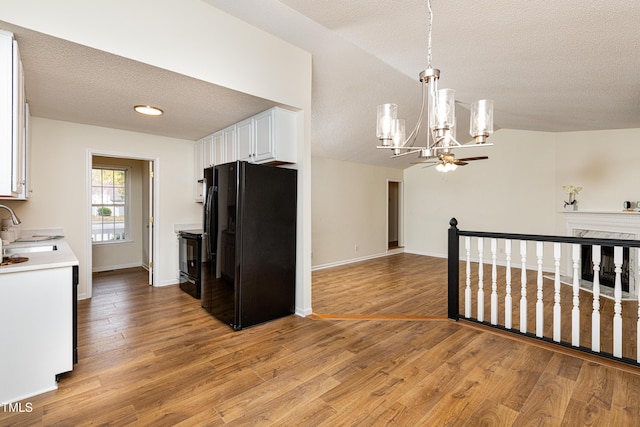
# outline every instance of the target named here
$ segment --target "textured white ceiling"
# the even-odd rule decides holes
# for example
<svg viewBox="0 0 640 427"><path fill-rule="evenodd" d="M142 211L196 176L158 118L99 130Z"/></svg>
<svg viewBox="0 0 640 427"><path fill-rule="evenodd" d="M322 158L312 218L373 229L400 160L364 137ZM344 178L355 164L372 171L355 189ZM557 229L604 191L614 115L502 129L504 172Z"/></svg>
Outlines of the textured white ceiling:
<svg viewBox="0 0 640 427"><path fill-rule="evenodd" d="M31 113L35 116L191 140L195 140L271 107L275 103L162 69L12 25L0 21L0 28L13 32L18 42L25 71L25 85ZM133 105L148 104L162 108L167 113L159 117L147 117L134 112Z"/></svg>
<svg viewBox="0 0 640 427"><path fill-rule="evenodd" d="M640 1L619 0L585 1L433 0L433 66L441 70L440 87L454 87L458 102L459 140L466 132L466 104L483 97L495 100L495 120L498 127L556 132L640 127ZM419 72L427 66L427 10L425 0L202 0L313 53L312 155L396 167L406 167L414 158L390 159L386 151L375 150L375 111L378 104L395 101L409 128L418 118L420 95ZM20 28L0 22L0 27L17 33L27 74L27 92L34 115L194 140L272 106L271 102ZM130 110L134 103L154 103L170 112L159 120L136 117Z"/></svg>
<svg viewBox="0 0 640 427"><path fill-rule="evenodd" d="M477 99L490 98L495 100L495 120L498 127L553 132L640 127L640 2L624 0L585 1L433 0L433 66L441 70L440 87L453 87L461 107ZM241 2L226 0L203 0L314 53L313 154L401 167L409 165L405 159L389 160L371 152L375 143L374 126L376 105L385 102L399 103L399 114L407 117L407 127L418 112L419 92L418 73L427 66L427 8L425 0L287 0L275 1L245 0ZM459 139L465 132L465 111L458 107ZM291 22L307 22L301 28L290 26Z"/></svg>

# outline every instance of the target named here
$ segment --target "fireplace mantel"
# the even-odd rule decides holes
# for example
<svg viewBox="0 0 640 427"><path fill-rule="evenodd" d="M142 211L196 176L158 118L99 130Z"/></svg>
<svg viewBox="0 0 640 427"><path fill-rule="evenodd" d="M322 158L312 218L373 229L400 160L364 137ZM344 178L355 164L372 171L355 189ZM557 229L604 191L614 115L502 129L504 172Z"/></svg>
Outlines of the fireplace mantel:
<svg viewBox="0 0 640 427"><path fill-rule="evenodd" d="M567 236L575 236L575 230L590 230L617 233L622 233L633 234L632 239L636 240L640 238L640 212L608 211L564 211L563 213L565 220Z"/></svg>

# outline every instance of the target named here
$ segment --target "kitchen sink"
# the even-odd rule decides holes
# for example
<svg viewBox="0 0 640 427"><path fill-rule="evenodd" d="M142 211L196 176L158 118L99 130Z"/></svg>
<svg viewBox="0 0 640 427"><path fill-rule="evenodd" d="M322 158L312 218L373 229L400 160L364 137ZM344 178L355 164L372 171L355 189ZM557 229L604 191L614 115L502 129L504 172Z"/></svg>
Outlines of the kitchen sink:
<svg viewBox="0 0 640 427"><path fill-rule="evenodd" d="M38 245L36 246L32 246L10 247L6 247L4 250L4 255L22 254L44 252L49 252L58 250L56 245Z"/></svg>

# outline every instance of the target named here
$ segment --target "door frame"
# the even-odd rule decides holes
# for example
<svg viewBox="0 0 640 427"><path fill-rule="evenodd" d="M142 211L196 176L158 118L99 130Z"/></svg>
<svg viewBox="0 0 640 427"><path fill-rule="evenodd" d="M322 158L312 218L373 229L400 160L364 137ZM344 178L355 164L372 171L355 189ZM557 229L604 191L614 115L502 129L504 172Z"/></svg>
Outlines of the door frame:
<svg viewBox="0 0 640 427"><path fill-rule="evenodd" d="M92 257L93 247L91 239L92 228L91 217L91 190L93 158L95 156L109 157L135 160L148 161L153 163L154 177L152 187L152 192L149 196L153 204L154 223L153 232L150 244L149 251L155 257L158 253L158 233L160 218L158 207L158 186L160 170L159 158L152 158L131 153L109 151L93 149L87 149L85 169L86 169L86 180L85 184L86 188L85 220L86 228L85 251L86 267L85 271L86 291L86 298L91 298L93 293L92 274ZM153 276L152 280L154 284L157 283L156 277L157 265L154 261L154 267L152 271Z"/></svg>
<svg viewBox="0 0 640 427"><path fill-rule="evenodd" d="M404 209L403 197L403 182L398 180L391 179L387 179L386 190L386 227L385 231L386 237L385 245L387 252L391 251L395 251L404 247L404 219L403 221L404 214L403 207ZM398 220L398 248L390 250L389 247L389 225L390 221L389 216L389 188L391 182L398 184L398 198L397 202L398 210L397 214Z"/></svg>

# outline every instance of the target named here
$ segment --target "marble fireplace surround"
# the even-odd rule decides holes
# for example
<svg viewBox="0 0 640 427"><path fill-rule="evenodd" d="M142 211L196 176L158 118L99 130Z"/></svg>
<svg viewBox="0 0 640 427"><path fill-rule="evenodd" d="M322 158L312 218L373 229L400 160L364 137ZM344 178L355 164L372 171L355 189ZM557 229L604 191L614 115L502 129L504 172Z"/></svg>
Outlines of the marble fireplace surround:
<svg viewBox="0 0 640 427"><path fill-rule="evenodd" d="M567 234L567 236L597 238L605 238L631 240L640 240L640 212L611 212L589 211L574 211L572 212L564 212ZM635 298L638 294L638 248L630 248L629 253L629 295L623 295L623 297L630 298ZM612 289L601 286L601 291L603 295L612 294ZM571 262L569 259L569 263L567 271L571 271Z"/></svg>

